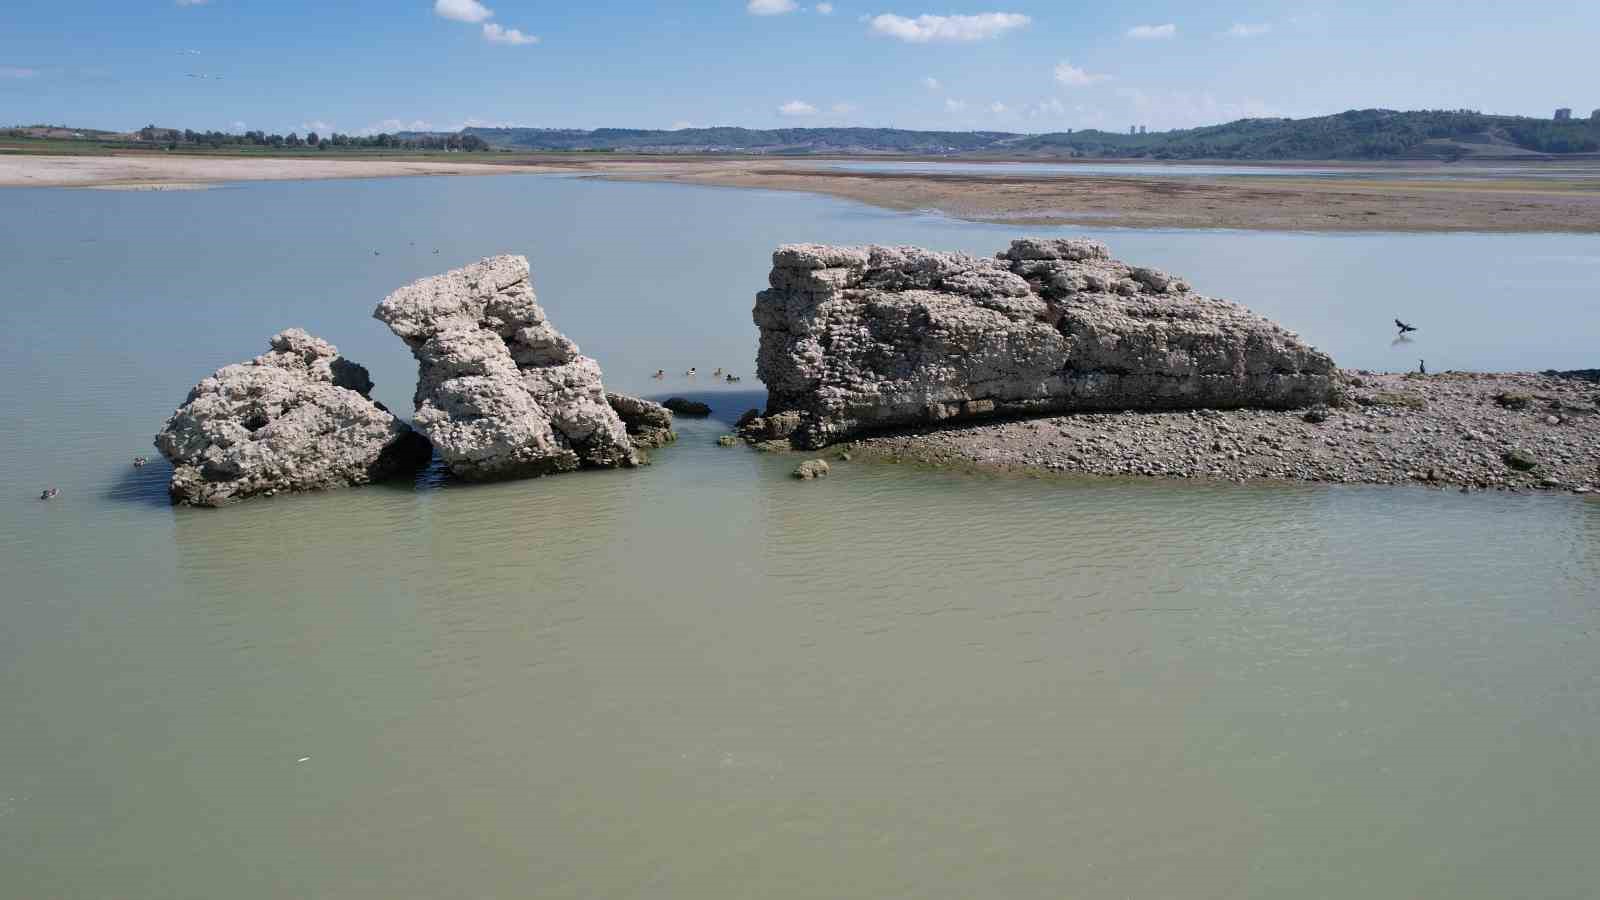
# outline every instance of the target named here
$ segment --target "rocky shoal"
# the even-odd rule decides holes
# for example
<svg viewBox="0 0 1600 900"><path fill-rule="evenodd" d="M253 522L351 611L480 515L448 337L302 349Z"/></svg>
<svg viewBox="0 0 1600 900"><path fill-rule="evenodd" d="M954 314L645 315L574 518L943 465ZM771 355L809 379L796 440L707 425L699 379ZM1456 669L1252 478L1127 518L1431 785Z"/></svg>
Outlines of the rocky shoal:
<svg viewBox="0 0 1600 900"><path fill-rule="evenodd" d="M883 434L842 445L842 452L866 457L891 458L945 466L1115 476L1449 486L1472 490L1537 490L1600 493L1600 383L1556 375L1448 373L1427 376L1346 372L1342 399L1334 406L1294 411L1274 410L1090 413L952 427L918 433Z"/></svg>

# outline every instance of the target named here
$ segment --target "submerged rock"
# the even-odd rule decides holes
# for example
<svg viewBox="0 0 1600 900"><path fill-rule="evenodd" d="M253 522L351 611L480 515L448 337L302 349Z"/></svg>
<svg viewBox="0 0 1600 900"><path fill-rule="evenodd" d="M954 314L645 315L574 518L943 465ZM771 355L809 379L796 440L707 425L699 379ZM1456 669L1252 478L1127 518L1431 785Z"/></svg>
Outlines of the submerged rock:
<svg viewBox="0 0 1600 900"><path fill-rule="evenodd" d="M825 461L818 458L800 463L792 473L796 479L809 480L828 476L831 466Z"/></svg>
<svg viewBox="0 0 1600 900"><path fill-rule="evenodd" d="M432 452L426 440L368 396L373 385L364 368L339 356L336 347L297 328L274 335L269 352L246 363L226 366L200 382L157 434L154 444L174 466L168 490L174 502L213 507L260 494L327 489L366 483L411 472L428 463Z"/></svg>
<svg viewBox="0 0 1600 900"><path fill-rule="evenodd" d="M673 413L665 407L651 401L607 391L605 399L623 422L627 433L637 448L656 448L675 441L677 436L673 430Z"/></svg>
<svg viewBox="0 0 1600 900"><path fill-rule="evenodd" d="M671 397L663 402L663 406L667 409L678 415L697 418L710 416L711 408L705 403L691 400L681 397Z"/></svg>
<svg viewBox="0 0 1600 900"><path fill-rule="evenodd" d="M1257 407L1285 409L1324 403L1332 396L1334 361L1277 325L1236 304L1191 293L1188 284L1166 273L1113 261L1099 241L1026 238L992 259L909 247L786 245L774 253L769 289L758 294L753 314L761 333L757 372L769 389L768 415L745 426L770 438L785 432L797 446L816 448L863 432L999 414L1021 415L1081 410L1144 410ZM769 423L781 413L797 417L774 428Z"/></svg>
<svg viewBox="0 0 1600 900"><path fill-rule="evenodd" d="M485 480L534 476L577 469L634 466L639 461L624 423L607 399L598 364L548 322L533 293L527 258L507 254L412 283L392 293L373 313L408 344L420 366L413 424L431 440L452 473L466 480Z"/></svg>

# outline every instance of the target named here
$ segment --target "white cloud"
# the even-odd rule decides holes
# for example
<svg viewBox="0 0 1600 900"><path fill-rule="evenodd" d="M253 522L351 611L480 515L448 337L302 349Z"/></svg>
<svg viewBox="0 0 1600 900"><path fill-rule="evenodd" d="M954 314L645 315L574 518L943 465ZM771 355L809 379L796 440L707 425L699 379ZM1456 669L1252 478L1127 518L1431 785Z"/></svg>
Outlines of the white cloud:
<svg viewBox="0 0 1600 900"><path fill-rule="evenodd" d="M867 20L873 32L910 43L949 42L968 42L994 38L1012 30L1024 27L1032 21L1027 15L1001 12L990 12L973 15L920 15L914 19L892 14L882 14Z"/></svg>
<svg viewBox="0 0 1600 900"><path fill-rule="evenodd" d="M989 108L990 112L994 114L999 115L1006 113L1008 110L1007 106L1003 103L999 101L994 101Z"/></svg>
<svg viewBox="0 0 1600 900"><path fill-rule="evenodd" d="M176 5L180 7L192 7L207 5L211 0L175 0Z"/></svg>
<svg viewBox="0 0 1600 900"><path fill-rule="evenodd" d="M966 101L951 98L946 100L944 105L947 112L956 113L964 112L967 107Z"/></svg>
<svg viewBox="0 0 1600 900"><path fill-rule="evenodd" d="M794 0L749 0L746 9L749 14L763 16L781 15L794 12L798 7Z"/></svg>
<svg viewBox="0 0 1600 900"><path fill-rule="evenodd" d="M302 123L301 129L308 132L313 131L323 134L328 134L335 130L333 125L320 120Z"/></svg>
<svg viewBox="0 0 1600 900"><path fill-rule="evenodd" d="M816 12L822 15L831 15L834 11L834 7L832 3L826 2L816 3L814 8Z"/></svg>
<svg viewBox="0 0 1600 900"><path fill-rule="evenodd" d="M1078 87L1087 86L1109 80L1111 76L1102 74L1092 74L1081 68L1072 65L1064 60L1055 67L1054 74L1055 80L1060 84L1071 87Z"/></svg>
<svg viewBox="0 0 1600 900"><path fill-rule="evenodd" d="M436 0L434 7L435 14L446 19L474 24L485 21L493 16L493 12L488 8L475 0Z"/></svg>
<svg viewBox="0 0 1600 900"><path fill-rule="evenodd" d="M391 133L403 131L430 131L434 130L430 122L422 120L413 120L408 122L395 118L390 118L363 129L356 133L363 136L370 136L382 133Z"/></svg>
<svg viewBox="0 0 1600 900"><path fill-rule="evenodd" d="M692 122L681 120L673 122L667 130L676 131L695 128L696 127Z"/></svg>
<svg viewBox="0 0 1600 900"><path fill-rule="evenodd" d="M1272 30L1272 25L1261 23L1236 23L1230 27L1226 33L1230 36L1240 38L1251 38L1266 34Z"/></svg>
<svg viewBox="0 0 1600 900"><path fill-rule="evenodd" d="M1226 123L1244 118L1272 117L1279 114L1275 109L1263 101L1248 98L1234 101L1220 100L1209 92L1165 91L1148 91L1136 88L1120 88L1116 93L1128 103L1131 121L1157 128L1183 128Z"/></svg>
<svg viewBox="0 0 1600 900"><path fill-rule="evenodd" d="M488 42L510 45L529 45L538 43L540 40L539 36L526 34L515 28L506 28L495 23L485 23L482 27L483 36Z"/></svg>
<svg viewBox="0 0 1600 900"><path fill-rule="evenodd" d="M801 117L814 115L817 111L816 107L811 104L801 100L796 99L787 102L778 107L777 111L779 115L787 117Z"/></svg>
<svg viewBox="0 0 1600 900"><path fill-rule="evenodd" d="M1064 105L1059 99L1051 98L1040 102L1029 110L1028 115L1035 118L1051 116L1063 116L1067 113Z"/></svg>
<svg viewBox="0 0 1600 900"><path fill-rule="evenodd" d="M27 79L37 77L38 71L30 68L10 66L0 66L0 78L13 79Z"/></svg>
<svg viewBox="0 0 1600 900"><path fill-rule="evenodd" d="M455 127L444 129L453 132L468 128L502 128L515 127L510 121L486 120L473 117L469 117Z"/></svg>
<svg viewBox="0 0 1600 900"><path fill-rule="evenodd" d="M834 104L830 108L830 112L835 115L849 115L859 111L860 107L854 103L846 102L839 102Z"/></svg>
<svg viewBox="0 0 1600 900"><path fill-rule="evenodd" d="M233 133L241 133L247 130L247 124L241 120L236 120L231 123L230 128Z"/></svg>
<svg viewBox="0 0 1600 900"><path fill-rule="evenodd" d="M929 90L938 91L941 87L939 80L931 76L928 76L923 78L921 83Z"/></svg>
<svg viewBox="0 0 1600 900"><path fill-rule="evenodd" d="M1138 25L1127 30L1126 35L1131 38L1146 40L1171 39L1176 35L1177 29L1175 24L1168 23L1157 25Z"/></svg>

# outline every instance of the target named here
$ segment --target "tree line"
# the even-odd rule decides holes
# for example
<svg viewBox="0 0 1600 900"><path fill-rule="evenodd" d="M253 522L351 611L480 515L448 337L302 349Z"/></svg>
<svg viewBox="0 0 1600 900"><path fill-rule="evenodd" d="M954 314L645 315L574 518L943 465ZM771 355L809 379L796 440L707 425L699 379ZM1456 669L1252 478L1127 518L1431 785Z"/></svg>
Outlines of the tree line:
<svg viewBox="0 0 1600 900"><path fill-rule="evenodd" d="M325 138L313 130L303 137L294 131L286 135L255 130L235 134L219 131L203 131L168 129L150 125L136 132L142 141L167 144L171 150L182 146L220 148L230 146L248 146L278 148L435 150L488 151L489 144L475 134L410 134L403 136L388 133L360 136L335 132Z"/></svg>

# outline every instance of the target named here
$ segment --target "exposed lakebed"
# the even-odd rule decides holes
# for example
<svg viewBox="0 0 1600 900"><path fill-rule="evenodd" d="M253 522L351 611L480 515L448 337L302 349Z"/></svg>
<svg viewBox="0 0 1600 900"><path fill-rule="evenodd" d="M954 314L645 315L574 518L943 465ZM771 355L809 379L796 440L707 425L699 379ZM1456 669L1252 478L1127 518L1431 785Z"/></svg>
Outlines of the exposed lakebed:
<svg viewBox="0 0 1600 900"><path fill-rule="evenodd" d="M0 309L0 563L7 585L1 610L0 872L26 896L974 896L1452 896L1583 896L1598 875L1586 837L1600 798L1600 504L1571 497L1454 494L1428 490L964 475L850 462L813 484L789 478L796 459L715 446L739 412L760 405L750 308L779 242L900 243L990 253L1019 229L885 213L811 196L512 176L506 178L264 184L190 193L0 191L6 298ZM399 484L250 502L221 514L168 507L165 465L128 466L198 376L258 352L266 334L302 325L368 366L385 405L409 411L416 365L370 311L394 286L498 251L529 254L540 302L621 391L709 400L711 420L679 419L680 440L645 468L493 485ZM1345 366L1375 369L1581 369L1600 345L1600 250L1588 236L1323 235L1096 231L1120 258L1163 267L1298 330ZM690 366L732 368L744 384L711 388L676 376ZM1421 326L1415 343L1391 347L1394 315Z"/></svg>

